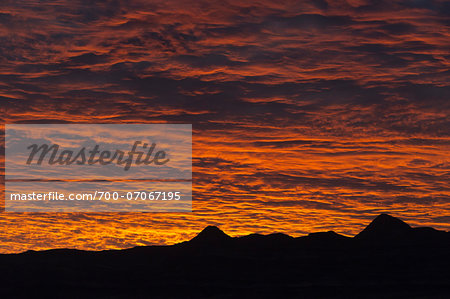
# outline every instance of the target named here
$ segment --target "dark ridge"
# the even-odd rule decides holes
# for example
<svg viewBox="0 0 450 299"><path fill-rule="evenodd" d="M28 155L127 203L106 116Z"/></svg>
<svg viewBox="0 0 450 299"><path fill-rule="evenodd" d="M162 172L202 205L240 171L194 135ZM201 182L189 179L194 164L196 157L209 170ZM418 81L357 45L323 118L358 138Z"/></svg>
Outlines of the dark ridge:
<svg viewBox="0 0 450 299"><path fill-rule="evenodd" d="M412 229L408 224L397 218L391 216L387 214L380 214L362 231L353 238L361 240L373 239L371 240L386 239L403 238L405 235L410 233Z"/></svg>
<svg viewBox="0 0 450 299"><path fill-rule="evenodd" d="M450 232L440 231L430 227L416 227L418 228L413 228L412 230L414 237L414 241L420 241L430 243L428 244L438 243L443 239L450 239Z"/></svg>
<svg viewBox="0 0 450 299"><path fill-rule="evenodd" d="M294 238L286 234L280 233L274 233L267 235L260 234L256 233L252 234L251 234L239 237L236 237L236 240L242 241L246 240L250 241L267 240L280 241L284 241L293 240Z"/></svg>
<svg viewBox="0 0 450 299"><path fill-rule="evenodd" d="M227 242L233 239L217 227L215 226L207 226L206 228L202 230L199 234L189 241L190 243L201 244L218 244L226 242Z"/></svg>
<svg viewBox="0 0 450 299"><path fill-rule="evenodd" d="M333 231L329 231L325 232L320 232L310 233L309 235L296 238L296 242L301 246L312 248L311 247L319 249L323 249L327 250L329 248L334 248L339 249L348 244L352 241L352 238L341 235Z"/></svg>
<svg viewBox="0 0 450 299"><path fill-rule="evenodd" d="M333 231L328 231L326 232L320 232L310 233L307 237L307 238L314 239L349 239L349 237L344 236L337 233Z"/></svg>
<svg viewBox="0 0 450 299"><path fill-rule="evenodd" d="M293 244L294 238L288 235L281 233L275 233L267 235L257 234L252 234L244 236L234 238L235 248L240 249L245 249L254 250L255 247L261 250L270 248L276 250L283 248L289 248Z"/></svg>
<svg viewBox="0 0 450 299"><path fill-rule="evenodd" d="M143 246L124 250L86 251L59 249L43 251L30 251L20 254L0 254L0 271L6 274L0 283L3 298L31 298L36 296L54 298L276 298L450 298L450 254L450 233L428 228L412 228L399 219L384 214L379 216L355 238L345 237L332 231L313 233L296 239L281 233L266 235L255 234L232 238L215 226L208 226L190 241L170 246Z"/></svg>

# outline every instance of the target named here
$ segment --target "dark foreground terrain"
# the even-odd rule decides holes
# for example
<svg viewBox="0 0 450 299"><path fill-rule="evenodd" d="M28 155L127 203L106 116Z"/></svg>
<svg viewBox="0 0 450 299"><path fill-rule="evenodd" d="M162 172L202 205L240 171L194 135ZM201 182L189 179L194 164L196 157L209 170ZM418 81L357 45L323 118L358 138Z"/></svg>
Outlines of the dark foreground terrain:
<svg viewBox="0 0 450 299"><path fill-rule="evenodd" d="M0 265L3 276L1 283L3 298L29 297L36 298L222 298L450 298L450 232L437 231L431 228L413 228L396 218L382 214L357 236L350 238L332 232L316 233L303 237L294 238L283 234L261 235L255 234L237 238L230 237L216 227L207 227L192 240L171 246L136 247L131 249L94 252L63 249L0 255Z"/></svg>

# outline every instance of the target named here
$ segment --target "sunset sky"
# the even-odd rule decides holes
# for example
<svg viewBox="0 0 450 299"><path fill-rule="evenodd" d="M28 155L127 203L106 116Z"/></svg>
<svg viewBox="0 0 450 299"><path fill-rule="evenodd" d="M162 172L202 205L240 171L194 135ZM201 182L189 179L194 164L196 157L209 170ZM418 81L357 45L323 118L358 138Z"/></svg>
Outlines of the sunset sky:
<svg viewBox="0 0 450 299"><path fill-rule="evenodd" d="M433 0L373 1L368 0L272 1L68 1L2 1L0 8L0 83L1 123L161 123L193 124L193 213L0 213L0 252L19 252L31 249L68 248L91 249L127 248L138 245L171 244L189 239L207 225L216 225L232 236L254 233L282 232L295 236L329 229L352 237L377 215L384 212L399 217L414 226L429 226L450 231L450 2Z"/></svg>

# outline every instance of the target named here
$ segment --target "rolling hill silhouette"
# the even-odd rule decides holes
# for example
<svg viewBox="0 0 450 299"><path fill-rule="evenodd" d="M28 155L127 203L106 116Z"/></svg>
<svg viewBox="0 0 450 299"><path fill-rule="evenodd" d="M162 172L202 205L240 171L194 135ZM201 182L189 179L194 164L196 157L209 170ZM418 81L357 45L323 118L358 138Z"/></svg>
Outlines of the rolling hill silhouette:
<svg viewBox="0 0 450 299"><path fill-rule="evenodd" d="M382 213L372 221L366 228L353 238L344 236L331 231L314 233L300 237L293 237L279 233L267 235L255 234L239 237L230 237L216 226L208 226L191 240L170 246L153 246L139 247L123 250L110 250L97 252L63 249L0 255L0 266L5 274L1 283L4 297L33 297L39 293L45 293L47 297L72 298L273 298L450 298L450 233L429 228L413 228L401 220Z"/></svg>

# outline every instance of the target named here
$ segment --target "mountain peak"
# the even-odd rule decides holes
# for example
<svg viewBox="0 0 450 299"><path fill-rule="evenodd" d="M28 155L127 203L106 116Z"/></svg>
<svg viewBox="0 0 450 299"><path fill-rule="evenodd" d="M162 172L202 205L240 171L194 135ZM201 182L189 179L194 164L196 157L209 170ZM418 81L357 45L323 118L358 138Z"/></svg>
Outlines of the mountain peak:
<svg viewBox="0 0 450 299"><path fill-rule="evenodd" d="M208 226L202 230L196 237L194 237L191 241L195 242L206 243L219 243L230 240L232 238L229 236L221 230L216 226Z"/></svg>
<svg viewBox="0 0 450 299"><path fill-rule="evenodd" d="M398 237L403 235L409 232L412 228L406 223L399 219L394 217L387 214L381 214L375 218L365 229L355 236L355 238L360 239L377 239L384 238L382 239Z"/></svg>
<svg viewBox="0 0 450 299"><path fill-rule="evenodd" d="M370 226L374 227L378 227L395 228L408 230L411 228L408 224L397 218L384 213L377 216L368 227Z"/></svg>

